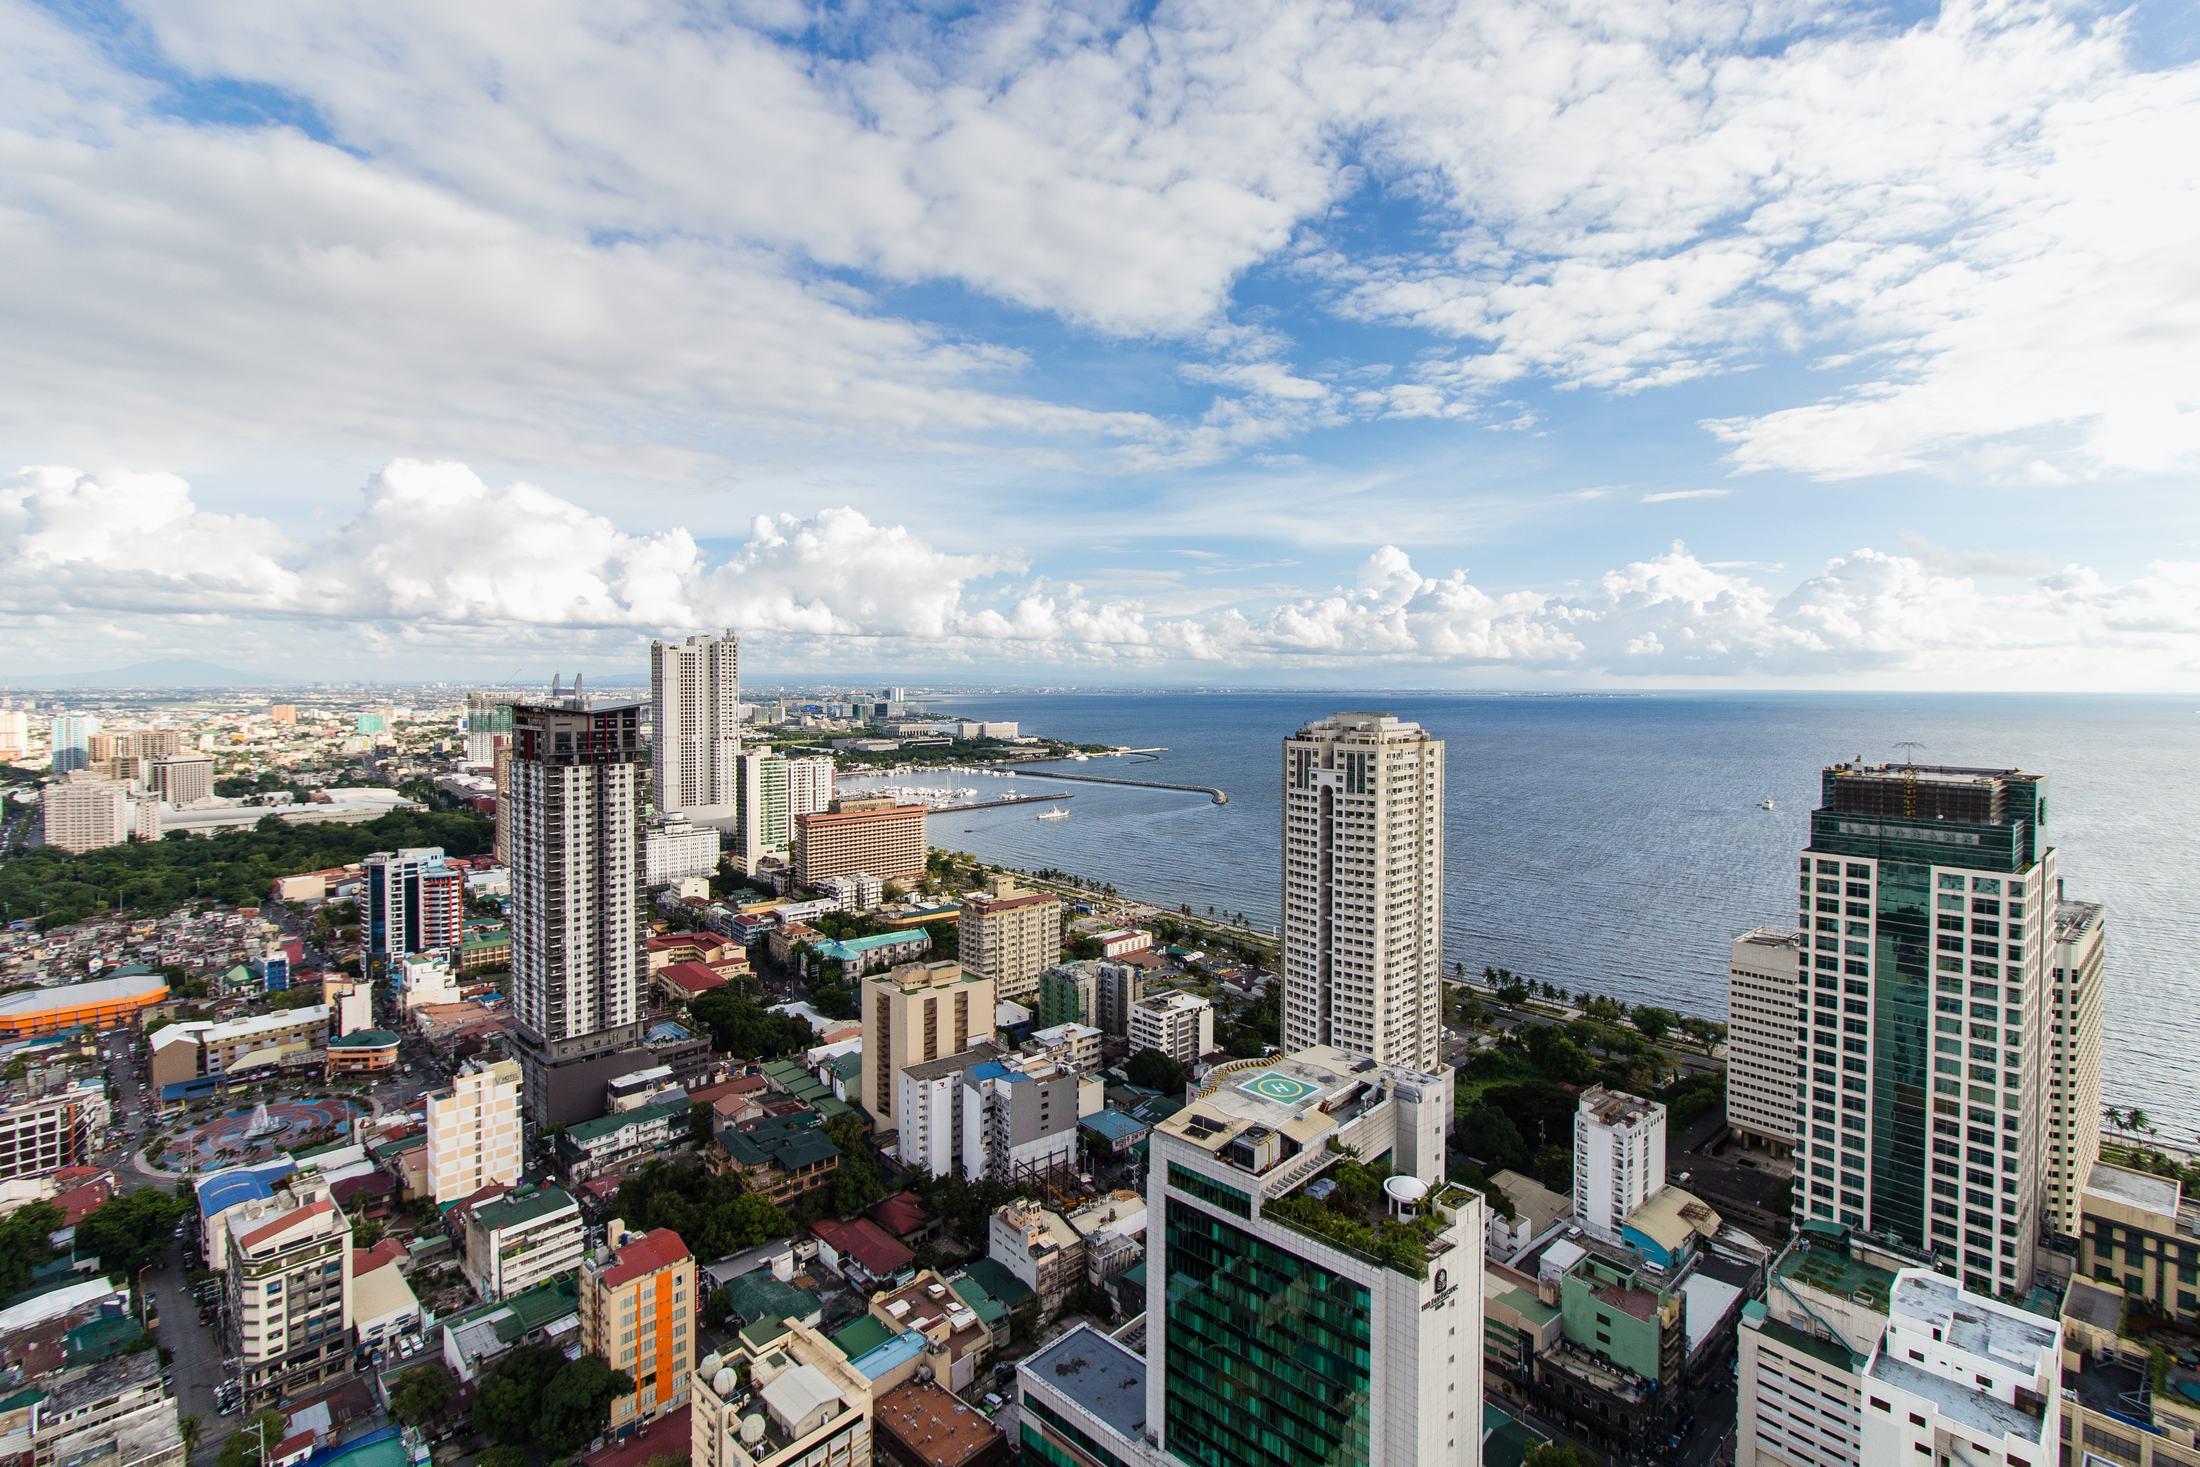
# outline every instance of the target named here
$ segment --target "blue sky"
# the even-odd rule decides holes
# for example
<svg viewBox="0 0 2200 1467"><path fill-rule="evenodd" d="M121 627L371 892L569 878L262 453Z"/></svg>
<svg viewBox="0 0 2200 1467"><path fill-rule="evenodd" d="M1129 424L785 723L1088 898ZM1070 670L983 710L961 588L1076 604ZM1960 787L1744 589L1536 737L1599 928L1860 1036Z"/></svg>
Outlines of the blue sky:
<svg viewBox="0 0 2200 1467"><path fill-rule="evenodd" d="M6 676L218 649L255 669L323 675L504 675L513 664L620 667L649 636L733 624L772 672L1096 683L2189 688L2200 682L2200 30L2188 6L1628 4L809 7L792 0L543 4L520 25L488 8L396 0L303 0L242 15L206 0L131 7L0 0L0 321L0 550Z"/></svg>

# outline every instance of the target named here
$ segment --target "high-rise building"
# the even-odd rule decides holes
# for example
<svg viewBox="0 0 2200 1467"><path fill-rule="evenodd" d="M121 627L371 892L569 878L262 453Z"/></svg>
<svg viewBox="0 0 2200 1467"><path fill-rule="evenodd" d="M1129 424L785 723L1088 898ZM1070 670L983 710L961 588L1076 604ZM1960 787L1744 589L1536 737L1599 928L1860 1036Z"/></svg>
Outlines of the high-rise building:
<svg viewBox="0 0 2200 1467"><path fill-rule="evenodd" d="M2057 1467L2065 1458L2061 1431L2062 1329L2058 1322L1964 1289L1952 1279L1916 1267L1898 1272L1888 1301L1887 1326L1863 1374L1865 1402L1860 1437L1862 1463L1992 1463L2009 1467Z"/></svg>
<svg viewBox="0 0 2200 1467"><path fill-rule="evenodd" d="M612 1400L608 1430L621 1437L644 1423L679 1410L688 1400L697 1311L695 1262L680 1235L664 1227L634 1236L616 1218L607 1224L605 1246L581 1265L580 1320L583 1349L600 1357L635 1383L632 1393Z"/></svg>
<svg viewBox="0 0 2200 1467"><path fill-rule="evenodd" d="M1619 1243L1624 1222L1665 1186L1667 1114L1664 1105L1618 1091L1594 1086L1582 1093L1577 1106L1574 1131L1574 1213L1585 1233L1606 1242Z"/></svg>
<svg viewBox="0 0 2200 1467"><path fill-rule="evenodd" d="M150 757L150 788L156 798L179 810L213 796L214 761L210 755L173 753Z"/></svg>
<svg viewBox="0 0 2200 1467"><path fill-rule="evenodd" d="M958 959L969 970L994 981L998 999L1030 1006L1036 997L1041 973L1062 961L1064 904L1055 893L1022 890L1010 877L995 877L986 890L963 899L959 910Z"/></svg>
<svg viewBox="0 0 2200 1467"><path fill-rule="evenodd" d="M744 750L737 762L737 860L744 872L753 875L767 857L785 861L791 857L790 762L784 756L765 749Z"/></svg>
<svg viewBox="0 0 2200 1467"><path fill-rule="evenodd" d="M75 854L124 842L132 831L126 787L112 780L78 777L46 785L41 795L44 844Z"/></svg>
<svg viewBox="0 0 2200 1467"><path fill-rule="evenodd" d="M222 1218L227 1226L227 1343L239 1362L246 1404L254 1409L306 1390L351 1369L351 1227L324 1180L316 1176L296 1178L286 1192L241 1203Z"/></svg>
<svg viewBox="0 0 2200 1467"><path fill-rule="evenodd" d="M1804 1089L1798 1116L1794 1200L1796 1219L1837 1221L1925 1250L1972 1289L1996 1295L2023 1292L2032 1280L2047 1175L2051 935L2057 891L2055 851L2045 842L2045 778L2018 770L1850 763L1828 767L1799 869L1798 926L1810 933L1808 1005L1799 1002Z"/></svg>
<svg viewBox="0 0 2200 1467"><path fill-rule="evenodd" d="M902 965L882 974L865 975L860 990L860 1017L865 1027L860 1101L880 1134L897 1129L900 1074L909 1066L960 1054L994 1037L995 989L990 980L966 972L954 961Z"/></svg>
<svg viewBox="0 0 2200 1467"><path fill-rule="evenodd" d="M740 754L738 660L738 638L729 629L716 636L694 635L682 643L653 642L651 649L652 722L654 797L659 812L731 814L739 800L735 762Z"/></svg>
<svg viewBox="0 0 2200 1467"><path fill-rule="evenodd" d="M95 1087L88 1089L72 1087L37 1096L0 1099L0 1181L46 1175L58 1169L89 1162L109 1122L112 1110L103 1092Z"/></svg>
<svg viewBox="0 0 2200 1467"><path fill-rule="evenodd" d="M1444 853L1444 745L1416 725L1379 713L1346 712L1309 724L1283 743L1283 1048L1293 1050L1325 1045L1430 1072L1437 1068L1441 1049L1441 950Z"/></svg>
<svg viewBox="0 0 2200 1467"><path fill-rule="evenodd" d="M1327 1047L1218 1068L1184 1109L1155 1126L1150 1140L1144 1434L1175 1461L1213 1467L1290 1462L1354 1462L1469 1467L1481 1460L1484 1200L1445 1180L1445 1127L1452 1089L1433 1074L1376 1063ZM1394 1173L1371 1206L1361 1189L1330 1185L1340 1170L1384 1160Z"/></svg>
<svg viewBox="0 0 2200 1467"><path fill-rule="evenodd" d="M471 691L466 695L464 717L466 763L479 765L492 763L497 740L509 738L512 731L512 707L522 695L507 691Z"/></svg>
<svg viewBox="0 0 2200 1467"><path fill-rule="evenodd" d="M836 800L828 811L795 817L794 864L798 882L811 887L829 876L868 873L886 880L922 878L927 854L925 806L899 804L889 797Z"/></svg>
<svg viewBox="0 0 2200 1467"><path fill-rule="evenodd" d="M294 726L297 721L297 708L291 704L277 704L270 707L270 719L273 724L280 727Z"/></svg>
<svg viewBox="0 0 2200 1467"><path fill-rule="evenodd" d="M127 748L127 735L106 731L92 732L87 739L87 763L94 766L106 763L121 756Z"/></svg>
<svg viewBox="0 0 2200 1467"><path fill-rule="evenodd" d="M1793 1149L1800 1069L1798 1058L1798 974L1802 935L1792 930L1760 927L1733 939L1729 976L1726 1087L1728 1124L1737 1138L1783 1152Z"/></svg>
<svg viewBox="0 0 2200 1467"><path fill-rule="evenodd" d="M590 704L578 696L514 705L514 750L510 774L512 965L513 1002L528 1118L543 1129L594 1118L604 1111L603 1083L629 1068L639 1046L641 989L646 973L641 817L645 753L639 734L639 704Z"/></svg>
<svg viewBox="0 0 2200 1467"><path fill-rule="evenodd" d="M789 819L802 815L822 812L830 808L834 795L835 766L832 757L823 755L806 755L787 759L786 777L787 815Z"/></svg>
<svg viewBox="0 0 2200 1467"><path fill-rule="evenodd" d="M51 721L49 742L51 771L58 776L87 766L90 762L90 739L101 728L97 717L89 714L61 713Z"/></svg>
<svg viewBox="0 0 2200 1467"><path fill-rule="evenodd" d="M650 828L645 834L644 857L644 880L650 886L664 885L691 877L707 877L717 871L721 848L721 831L707 826L696 826L683 821L672 821Z"/></svg>
<svg viewBox="0 0 2200 1467"><path fill-rule="evenodd" d="M29 719L26 712L0 703L0 763L15 763L20 761L29 748Z"/></svg>
<svg viewBox="0 0 2200 1467"><path fill-rule="evenodd" d="M512 751L512 741L509 735L493 737L490 758L495 805L493 855L499 866L508 866L510 859L510 819L509 780Z"/></svg>
<svg viewBox="0 0 2200 1467"><path fill-rule="evenodd" d="M2062 899L2058 890L2050 936L2051 994L2048 1058L2046 1179L2042 1222L2045 1230L2066 1240L2080 1237L2085 1188L2099 1158L2104 994L2102 975L2108 918L2100 904Z"/></svg>
<svg viewBox="0 0 2200 1467"><path fill-rule="evenodd" d="M435 1203L448 1205L491 1185L516 1185L522 1172L522 1140L520 1106L521 1068L513 1060L478 1057L463 1064L449 1086L425 1095L427 1186Z"/></svg>
<svg viewBox="0 0 2200 1467"><path fill-rule="evenodd" d="M439 846L372 853L362 859L361 904L361 938L367 962L390 967L416 954L455 951L462 941L464 914L464 873L448 864Z"/></svg>

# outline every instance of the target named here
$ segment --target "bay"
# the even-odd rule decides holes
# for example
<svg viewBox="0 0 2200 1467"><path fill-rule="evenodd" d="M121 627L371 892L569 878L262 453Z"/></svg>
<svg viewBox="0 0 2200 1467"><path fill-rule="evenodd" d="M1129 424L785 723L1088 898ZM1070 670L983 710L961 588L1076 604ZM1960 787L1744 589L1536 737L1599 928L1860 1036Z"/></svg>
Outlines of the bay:
<svg viewBox="0 0 2200 1467"><path fill-rule="evenodd" d="M1221 786L1231 799L1220 807L1197 795L1038 780L944 777L993 798L1007 789L1073 793L1070 820L1042 822L1016 809L934 818L931 841L1010 866L1070 870L1154 902L1239 913L1271 929L1279 909L1280 741L1309 720L1346 708L1374 708L1420 723L1447 743L1445 965L1501 966L1535 979L1723 1019L1729 941L1758 923L1792 925L1793 876L1824 765L1844 758L1901 759L1914 741L1919 762L2025 768L2048 775L2048 829L2070 897L2104 902L2110 917L2104 1099L2148 1108L2175 1143L2200 1136L2200 1075L2189 1062L2200 933L2200 780L2193 777L2200 722L2193 698L1911 694L1644 694L1525 696L1435 694L1152 692L970 695L938 702L957 716L1016 720L1026 732L1083 742L1167 748L1157 759L1102 759L1066 766L1076 772Z"/></svg>

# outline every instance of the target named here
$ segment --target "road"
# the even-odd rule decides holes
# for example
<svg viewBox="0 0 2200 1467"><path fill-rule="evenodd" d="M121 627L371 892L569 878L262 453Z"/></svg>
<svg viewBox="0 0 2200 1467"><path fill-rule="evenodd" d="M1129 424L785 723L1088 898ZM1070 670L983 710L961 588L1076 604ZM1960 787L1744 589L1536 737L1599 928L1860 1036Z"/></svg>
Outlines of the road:
<svg viewBox="0 0 2200 1467"><path fill-rule="evenodd" d="M222 1349L214 1330L199 1319L198 1306L184 1272L188 1262L182 1245L172 1248L148 1279L160 1315L159 1339L173 1354L173 1387L180 1414L199 1416L202 1426L201 1443L191 1458L193 1462L212 1461L237 1417L221 1417L216 1402L216 1388L222 1378Z"/></svg>

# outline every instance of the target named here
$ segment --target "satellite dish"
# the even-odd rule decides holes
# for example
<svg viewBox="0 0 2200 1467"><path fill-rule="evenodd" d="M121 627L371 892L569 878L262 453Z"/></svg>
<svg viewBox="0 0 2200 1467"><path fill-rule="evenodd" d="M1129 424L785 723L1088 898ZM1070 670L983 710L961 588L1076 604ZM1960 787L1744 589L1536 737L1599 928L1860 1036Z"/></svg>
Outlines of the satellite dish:
<svg viewBox="0 0 2200 1467"><path fill-rule="evenodd" d="M723 1364L721 1355L715 1351L705 1355L699 1364L698 1369L703 1376L714 1380Z"/></svg>

